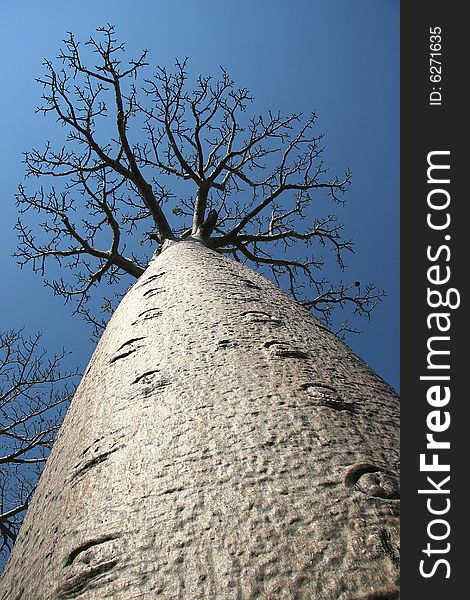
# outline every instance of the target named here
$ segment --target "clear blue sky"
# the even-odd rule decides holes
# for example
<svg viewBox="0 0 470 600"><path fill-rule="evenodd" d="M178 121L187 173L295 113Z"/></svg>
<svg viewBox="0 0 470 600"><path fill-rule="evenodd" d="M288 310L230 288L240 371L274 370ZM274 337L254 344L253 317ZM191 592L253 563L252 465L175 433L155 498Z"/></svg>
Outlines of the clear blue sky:
<svg viewBox="0 0 470 600"><path fill-rule="evenodd" d="M147 47L151 64L172 65L175 58L190 57L192 71L215 75L222 64L239 85L248 87L255 97L255 110L317 111L319 130L325 132L326 161L332 172L341 174L348 165L355 174L345 207L336 209L347 235L356 241L356 254L348 259L347 278L373 282L388 293L376 310L371 323L363 322L364 334L348 339L349 345L397 389L399 380L399 0L316 0L270 1L239 0L235 3L209 1L115 0L111 2L50 0L40 3L35 0L0 0L0 64L3 84L0 99L2 142L0 152L2 182L0 256L3 283L0 298L1 330L25 325L27 332L45 331L44 343L52 349L64 346L72 351L74 364L85 365L90 355L89 331L80 317L70 317L72 309L42 286L42 280L28 269L20 270L11 256L16 244L14 194L24 175L21 152L55 137L56 124L34 113L42 90L33 79L42 74L41 59L55 57L67 30L86 40L97 27L108 22L116 25L118 33L133 55Z"/></svg>

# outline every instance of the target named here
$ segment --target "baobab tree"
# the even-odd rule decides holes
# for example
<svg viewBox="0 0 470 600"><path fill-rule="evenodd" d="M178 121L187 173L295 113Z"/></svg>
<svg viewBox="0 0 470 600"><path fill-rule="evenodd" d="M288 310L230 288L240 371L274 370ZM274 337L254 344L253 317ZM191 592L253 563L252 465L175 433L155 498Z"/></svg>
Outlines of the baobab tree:
<svg viewBox="0 0 470 600"><path fill-rule="evenodd" d="M48 357L45 350L40 348L41 333L28 338L21 330L0 331L0 524L1 558L7 556L16 539L24 514L28 507L37 480L51 448L56 433L62 420L62 413L73 393L73 381L78 372L71 370L62 370L61 364L65 356L63 352Z"/></svg>
<svg viewBox="0 0 470 600"><path fill-rule="evenodd" d="M106 26L82 48L70 33L59 56L62 66L46 60L44 105L38 110L55 115L67 132L62 148L49 143L24 155L28 175L66 183L32 191L21 185L17 199L22 213L34 211L44 216L40 238L31 226L19 221L19 260L43 274L51 260L73 275L45 281L57 293L78 300L76 308L99 328L101 324L88 310L87 301L98 284L114 285L122 275L138 279L125 294L102 335L61 428L0 585L0 598L344 598L397 598L398 538L398 400L393 391L328 328L335 307L351 305L355 313L368 316L383 293L359 282L329 281L323 274L323 251L331 250L340 268L352 246L335 217L319 206L317 218L310 217L313 204L328 201L341 204L352 174L330 177L322 160L322 136L316 132L316 114L248 116L252 97L222 70L218 80L200 76L191 87L187 61L177 62L173 71L162 67L143 80L147 53L125 64L113 27ZM151 259L131 241L133 236L156 249ZM273 278L274 284L250 268L250 264Z"/></svg>

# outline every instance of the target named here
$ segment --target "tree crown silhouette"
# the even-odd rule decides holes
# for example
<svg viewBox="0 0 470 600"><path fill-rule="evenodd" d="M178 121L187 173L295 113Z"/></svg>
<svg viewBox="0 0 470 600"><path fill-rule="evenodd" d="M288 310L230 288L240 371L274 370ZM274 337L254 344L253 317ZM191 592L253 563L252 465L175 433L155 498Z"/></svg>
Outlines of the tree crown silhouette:
<svg viewBox="0 0 470 600"><path fill-rule="evenodd" d="M273 113L249 116L248 108L254 100L246 88L237 87L223 68L218 78L199 76L192 87L187 72L188 60L177 61L173 70L158 66L151 77L140 76L148 67L146 50L137 58L124 62L125 48L117 39L113 25L98 28L98 36L81 45L70 32L56 62L45 60L46 74L38 80L44 87L42 113L54 115L67 132L63 146L56 148L51 142L25 153L26 175L64 180L61 185L42 186L32 193L20 184L17 198L21 215L32 210L44 215L39 238L21 217L17 225L20 240L17 255L21 265L29 263L42 275L51 259L72 271L72 277L46 280L47 285L67 299L78 298L77 309L99 328L101 324L84 307L93 289L101 280L113 285L125 273L137 279L145 270L149 256L140 255L132 238L139 228L147 227L142 243L162 246L168 240L195 239L222 253L268 271L273 279L307 307L313 309L329 325L335 306L353 305L354 313L368 317L384 292L358 282L329 281L324 275L325 249L332 252L340 269L344 269L344 255L354 250L352 241L344 237L342 225L332 213L310 218L311 206L323 192L334 203L344 203L343 195L352 181L349 169L340 177L330 177L322 157L322 134L316 132L316 115ZM178 181L191 183L194 193L178 201L171 185Z"/></svg>

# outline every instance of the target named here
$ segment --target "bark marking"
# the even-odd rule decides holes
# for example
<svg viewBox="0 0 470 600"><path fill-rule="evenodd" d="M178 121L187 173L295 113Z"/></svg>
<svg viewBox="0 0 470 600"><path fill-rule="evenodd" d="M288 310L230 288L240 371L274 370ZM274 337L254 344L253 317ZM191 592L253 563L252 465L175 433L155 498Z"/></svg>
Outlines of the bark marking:
<svg viewBox="0 0 470 600"><path fill-rule="evenodd" d="M148 290L143 294L143 297L150 297L157 294L162 292L164 290L161 288L152 288Z"/></svg>
<svg viewBox="0 0 470 600"><path fill-rule="evenodd" d="M68 600L77 597L82 594L93 580L113 569L118 563L117 559L113 559L92 567L72 578L57 589L57 596L58 600Z"/></svg>
<svg viewBox="0 0 470 600"><path fill-rule="evenodd" d="M139 288L144 286L153 281L159 278L164 275L165 275L165 272L161 272L150 276L145 279L145 281L140 282L138 286Z"/></svg>
<svg viewBox="0 0 470 600"><path fill-rule="evenodd" d="M399 551L398 550L393 542L389 532L385 528L380 528L377 533L377 535L381 543L384 553L390 558L394 565L398 567L400 563Z"/></svg>
<svg viewBox="0 0 470 600"><path fill-rule="evenodd" d="M272 355L279 357L294 358L306 359L310 356L305 352L300 350L292 347L286 342L278 340L271 340L263 344L264 348L268 349Z"/></svg>
<svg viewBox="0 0 470 600"><path fill-rule="evenodd" d="M99 455L88 461L77 470L72 476L70 480L71 481L78 478L83 475L92 468L103 462L108 459L111 454L124 447L124 445L120 445L106 452Z"/></svg>
<svg viewBox="0 0 470 600"><path fill-rule="evenodd" d="M399 489L398 482L394 474L380 467L367 463L358 463L349 468L345 474L344 481L346 487L355 487L360 491L366 495L385 499L394 500L399 499Z"/></svg>
<svg viewBox="0 0 470 600"><path fill-rule="evenodd" d="M159 372L158 370L150 370L136 377L132 382L132 384L136 384L140 382L144 383L150 383L153 376ZM160 387L164 387L170 384L167 380L162 379L162 380L155 382L154 385L155 388Z"/></svg>
<svg viewBox="0 0 470 600"><path fill-rule="evenodd" d="M154 318L162 315L163 314L159 309L155 308L151 308L144 311L139 314L137 319L132 323L134 325L141 321Z"/></svg>
<svg viewBox="0 0 470 600"><path fill-rule="evenodd" d="M99 545L112 540L117 539L123 535L120 533L115 533L111 534L107 534L95 539L90 540L79 546L77 548L70 552L65 562L65 566L70 566L78 555L83 552L94 546Z"/></svg>
<svg viewBox="0 0 470 600"><path fill-rule="evenodd" d="M120 354L116 354L113 358L110 359L110 365L117 361L128 356L136 351L139 347L132 347L135 342L145 339L145 337L139 337L131 339L125 342L119 347L117 351L118 353L122 350L128 346L132 346L127 350Z"/></svg>

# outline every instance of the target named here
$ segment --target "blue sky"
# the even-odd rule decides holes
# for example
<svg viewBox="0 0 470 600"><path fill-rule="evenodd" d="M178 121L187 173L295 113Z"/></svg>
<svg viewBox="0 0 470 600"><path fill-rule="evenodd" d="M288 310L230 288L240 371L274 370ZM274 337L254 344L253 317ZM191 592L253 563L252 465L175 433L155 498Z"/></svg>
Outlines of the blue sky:
<svg viewBox="0 0 470 600"><path fill-rule="evenodd" d="M190 56L192 73L215 74L222 64L239 85L248 87L255 97L255 111L271 110L317 112L319 131L325 132L325 159L332 173L341 174L348 165L353 170L353 184L348 193L346 206L335 209L347 235L356 241L356 254L350 257L345 277L373 283L387 291L387 297L377 308L371 322L362 324L363 334L347 339L350 346L396 389L399 381L399 0L295 0L291 2L240 0L236 3L182 0L176 3L146 0L105 2L50 0L41 4L33 0L12 1L0 0L0 66L3 79L0 106L2 118L1 183L0 259L4 285L0 298L1 330L25 325L27 332L44 331L44 343L53 350L64 346L73 353L71 361L82 366L88 361L92 348L89 329L78 316L71 317L72 308L43 287L41 279L28 269L20 270L11 256L16 244L14 194L24 175L21 153L57 135L57 123L34 113L42 90L33 80L43 73L42 58L54 58L67 31L73 31L79 39L86 40L96 27L108 22L116 25L119 36L133 55L147 47L151 64L173 65L174 59Z"/></svg>

